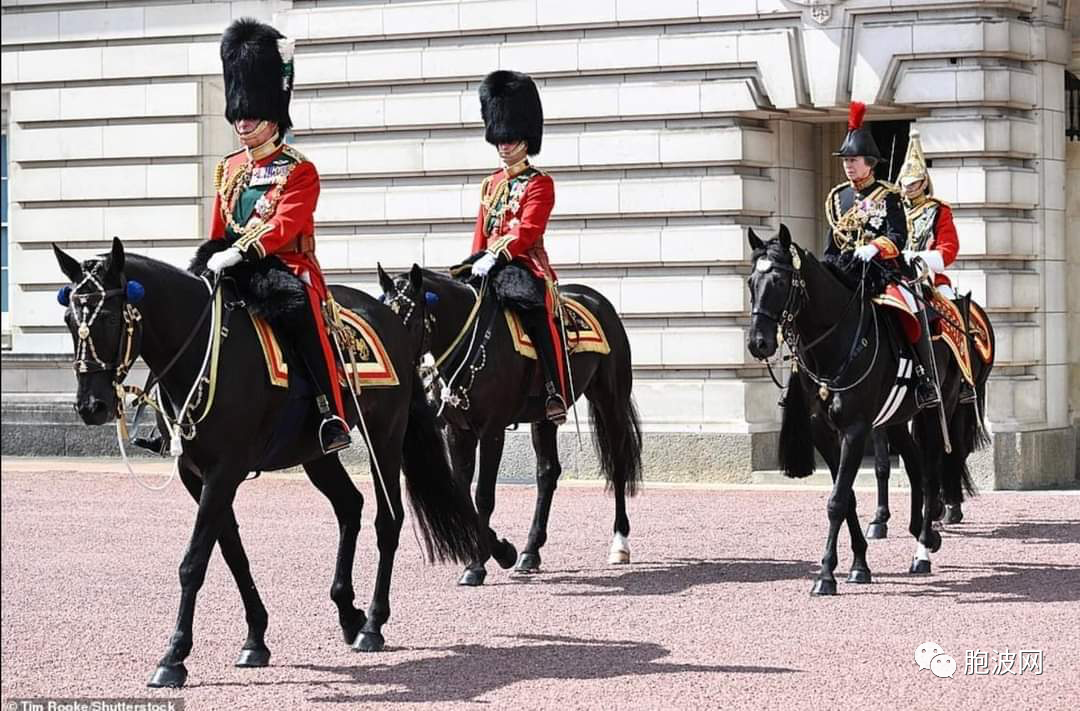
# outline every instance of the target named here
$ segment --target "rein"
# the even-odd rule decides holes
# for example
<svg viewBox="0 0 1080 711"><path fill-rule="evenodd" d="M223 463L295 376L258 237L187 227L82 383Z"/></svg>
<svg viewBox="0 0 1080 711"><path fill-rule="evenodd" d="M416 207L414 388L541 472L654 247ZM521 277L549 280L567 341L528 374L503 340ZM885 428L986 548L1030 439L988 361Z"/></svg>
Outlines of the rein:
<svg viewBox="0 0 1080 711"><path fill-rule="evenodd" d="M485 275L478 290L470 283L464 283L473 294L474 302L466 319L455 337L441 355L436 358L426 346L430 333L430 325L425 315L417 371L427 391L432 392L438 383L440 407L436 415L440 417L447 404L461 410L468 410L470 406L468 394L471 390L476 374L485 367L487 360L485 346L491 335L491 323L486 327L479 349L477 349L479 364L470 362L470 355L474 352L480 327L479 315L490 280ZM386 303L401 316L399 302L408 306L401 321L407 326L416 308L416 301L395 287L394 293L388 296ZM454 394L454 384L467 366L470 376L467 383L458 387L459 394ZM449 378L445 379L440 371L440 367L450 367L458 358L460 353L461 360Z"/></svg>
<svg viewBox="0 0 1080 711"><path fill-rule="evenodd" d="M782 312L778 315L756 306L752 311L751 316L763 316L778 324L783 340L790 346L795 366L819 387L819 394L824 401L830 392L844 392L853 389L862 383L875 368L880 349L879 327L877 310L871 306L874 323L874 355L865 371L851 383L838 387L837 382L844 377L860 352L860 343L864 348L867 344L862 332L867 300L865 296L865 277L868 266L864 265L862 279L837 320L822 334L806 344L800 344L801 336L794 322L809 299L806 282L801 272L801 257L795 245L790 245L792 264L770 264L769 268L792 273L789 290ZM846 358L837 373L830 377L820 375L808 366L807 360L811 350L823 342L837 330L856 301L860 304L858 325ZM782 390L784 386L777 377L770 362L766 360L767 369L775 385Z"/></svg>

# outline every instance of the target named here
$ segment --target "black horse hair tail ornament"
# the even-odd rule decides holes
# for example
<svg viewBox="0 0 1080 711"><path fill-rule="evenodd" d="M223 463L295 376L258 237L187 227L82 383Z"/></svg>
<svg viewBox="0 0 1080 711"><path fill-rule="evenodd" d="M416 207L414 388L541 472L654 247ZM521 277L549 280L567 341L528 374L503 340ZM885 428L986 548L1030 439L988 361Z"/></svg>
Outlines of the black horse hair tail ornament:
<svg viewBox="0 0 1080 711"><path fill-rule="evenodd" d="M784 403L778 449L779 465L784 475L790 478L803 478L812 475L815 469L814 454L809 413L805 392L797 378L793 378L786 392Z"/></svg>

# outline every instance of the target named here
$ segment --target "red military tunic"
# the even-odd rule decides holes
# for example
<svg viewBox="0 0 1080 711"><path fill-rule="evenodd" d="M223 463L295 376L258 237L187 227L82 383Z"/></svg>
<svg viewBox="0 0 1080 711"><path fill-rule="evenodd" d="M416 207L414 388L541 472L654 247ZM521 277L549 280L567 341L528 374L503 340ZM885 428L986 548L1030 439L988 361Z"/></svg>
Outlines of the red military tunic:
<svg viewBox="0 0 1080 711"><path fill-rule="evenodd" d="M564 359L559 355L561 351L558 331L554 319L554 287L558 278L550 263L544 244L543 238L554 203L554 183L551 177L528 164L522 172L511 175L503 168L488 176L483 182L481 203L475 226L471 253L486 251L520 263L536 276L545 280L549 288L545 290L545 305L548 315L548 325L556 353L563 397L568 401Z"/></svg>
<svg viewBox="0 0 1080 711"><path fill-rule="evenodd" d="M951 210L948 204L934 197L926 197L919 204L906 208L909 231L910 248L918 251L933 250L941 254L944 267L948 268L956 259L959 247L958 237ZM935 286L952 286L949 278L943 273L937 273L934 277Z"/></svg>
<svg viewBox="0 0 1080 711"><path fill-rule="evenodd" d="M210 238L216 240L225 239L243 252L245 259L256 259L272 255L280 259L305 283L332 383L336 372L335 361L319 306L327 295L327 287L315 254L314 213L320 190L320 182L316 167L298 151L290 146L283 144L266 156L251 162L245 149L229 155L218 163L215 175L215 197ZM338 415L345 418L340 389L335 387L332 394Z"/></svg>

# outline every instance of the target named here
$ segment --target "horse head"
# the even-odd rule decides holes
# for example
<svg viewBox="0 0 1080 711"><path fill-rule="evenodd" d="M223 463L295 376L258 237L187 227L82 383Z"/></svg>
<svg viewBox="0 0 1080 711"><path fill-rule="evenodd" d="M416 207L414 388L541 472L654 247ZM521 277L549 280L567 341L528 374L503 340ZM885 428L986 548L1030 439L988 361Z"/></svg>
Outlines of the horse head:
<svg viewBox="0 0 1080 711"><path fill-rule="evenodd" d="M792 243L790 234L786 225L781 225L778 236L766 242L762 241L752 228L748 229L748 241L751 248L753 268L748 280L751 302L751 319L747 337L747 348L756 359L770 358L778 349L778 332L785 322L793 321L798 309L800 289L802 283L800 249Z"/></svg>
<svg viewBox="0 0 1080 711"><path fill-rule="evenodd" d="M121 241L114 237L111 252L81 263L53 244L53 250L60 268L70 282L59 290L57 297L60 304L66 307L64 318L74 343L74 366L78 383L75 410L87 425L101 425L113 420L119 412L120 401L118 393L131 366L139 355L142 333L140 312L133 306L142 298L143 288L139 282L127 280L124 272L125 254Z"/></svg>
<svg viewBox="0 0 1080 711"><path fill-rule="evenodd" d="M423 269L415 263L409 271L392 278L379 263L377 267L379 282L384 295L379 299L398 315L409 334L411 343L416 344L418 353L423 347L428 308L437 298L424 291Z"/></svg>

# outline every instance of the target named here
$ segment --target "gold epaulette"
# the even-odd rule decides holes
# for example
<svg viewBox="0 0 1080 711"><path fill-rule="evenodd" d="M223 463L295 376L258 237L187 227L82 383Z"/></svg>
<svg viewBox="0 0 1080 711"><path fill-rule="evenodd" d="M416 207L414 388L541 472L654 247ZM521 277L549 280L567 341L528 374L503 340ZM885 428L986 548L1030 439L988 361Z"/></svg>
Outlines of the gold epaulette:
<svg viewBox="0 0 1080 711"><path fill-rule="evenodd" d="M310 162L299 150L288 144L283 144L283 153L293 160L299 163L304 162Z"/></svg>
<svg viewBox="0 0 1080 711"><path fill-rule="evenodd" d="M843 182L833 187L828 194L825 200L825 209L826 215L829 219L830 224L833 224L835 219L840 216L834 212L832 207L834 203L834 196L842 189L851 184L848 182Z"/></svg>
<svg viewBox="0 0 1080 711"><path fill-rule="evenodd" d="M893 183L887 182L889 181L879 180L878 183L885 188L888 192L897 193L901 193L899 186Z"/></svg>
<svg viewBox="0 0 1080 711"><path fill-rule="evenodd" d="M491 180L492 175L487 175L484 179L481 184L481 198L486 197L487 193Z"/></svg>
<svg viewBox="0 0 1080 711"><path fill-rule="evenodd" d="M214 188L215 192L220 192L225 176L228 164L231 159L239 154L244 152L244 149L240 149L225 155L216 165L214 175Z"/></svg>

